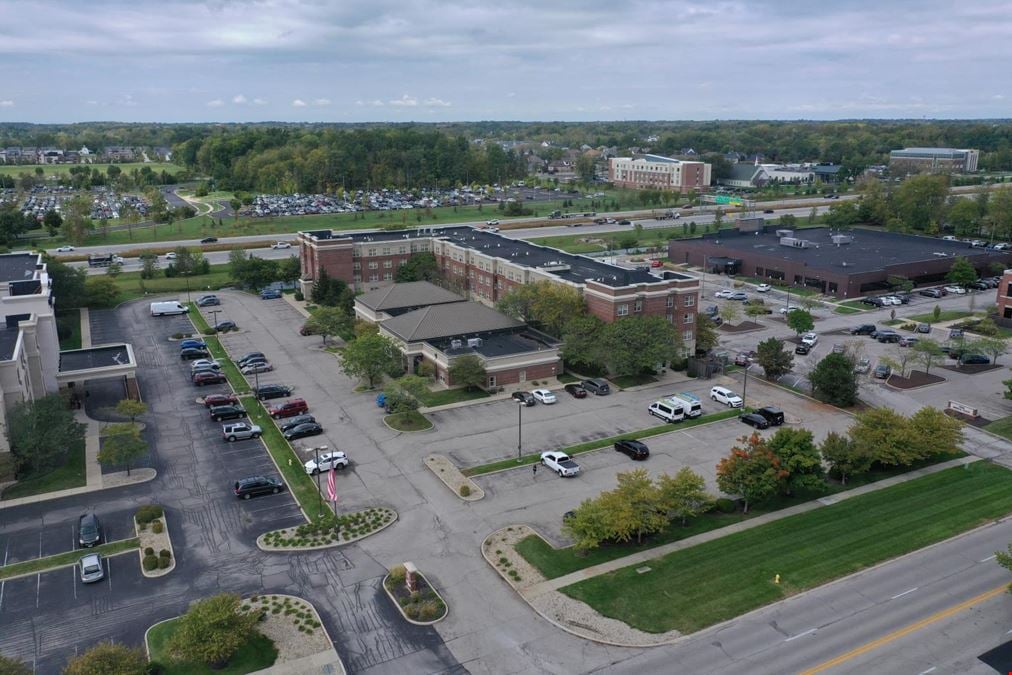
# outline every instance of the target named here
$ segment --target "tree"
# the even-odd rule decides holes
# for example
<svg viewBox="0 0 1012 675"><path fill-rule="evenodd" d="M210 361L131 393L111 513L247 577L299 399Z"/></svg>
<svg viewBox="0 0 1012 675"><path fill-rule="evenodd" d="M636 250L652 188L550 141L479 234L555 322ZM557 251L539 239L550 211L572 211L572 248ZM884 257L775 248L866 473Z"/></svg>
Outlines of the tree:
<svg viewBox="0 0 1012 675"><path fill-rule="evenodd" d="M853 362L843 354L831 353L822 359L809 375L809 380L812 386L813 394L819 399L836 406L847 407L853 405L857 399L858 385Z"/></svg>
<svg viewBox="0 0 1012 675"><path fill-rule="evenodd" d="M98 456L98 460L101 464L113 466L125 465L129 477L132 462L147 453L148 445L140 435L140 431L136 424L132 423L110 424L104 430L104 436Z"/></svg>
<svg viewBox="0 0 1012 675"><path fill-rule="evenodd" d="M914 344L912 348L915 361L923 367L926 374L930 374L930 368L938 363L943 358L943 353L938 342L929 338L925 338Z"/></svg>
<svg viewBox="0 0 1012 675"><path fill-rule="evenodd" d="M718 342L718 338L715 325L708 315L702 314L698 314L696 319L695 342L695 350L698 352L708 352L717 346Z"/></svg>
<svg viewBox="0 0 1012 675"><path fill-rule="evenodd" d="M965 288L977 280L977 275L976 271L970 262L964 257L959 257L953 263L949 271L946 275L946 280L951 283Z"/></svg>
<svg viewBox="0 0 1012 675"><path fill-rule="evenodd" d="M61 228L63 223L63 218L57 211L50 209L45 214L43 218L43 224L48 232L49 236L54 237Z"/></svg>
<svg viewBox="0 0 1012 675"><path fill-rule="evenodd" d="M147 659L141 650L136 648L130 648L125 645L111 642L101 642L76 657L71 658L62 675L146 675L148 663ZM0 668L0 672L6 672Z"/></svg>
<svg viewBox="0 0 1012 675"><path fill-rule="evenodd" d="M343 309L346 314L351 315L354 303L354 294L344 281L332 277L327 273L326 269L321 266L311 288L310 299L313 303L323 306L336 307Z"/></svg>
<svg viewBox="0 0 1012 675"><path fill-rule="evenodd" d="M563 524L563 530L575 540L575 547L581 551L588 551L599 546L601 542L607 540L611 534L610 521L610 514L600 498L584 500L573 512L572 516L566 519Z"/></svg>
<svg viewBox="0 0 1012 675"><path fill-rule="evenodd" d="M898 371L901 378L906 378L908 364L915 359L916 353L911 349L899 347L901 348L894 348L888 355L883 357L881 361L887 364L894 371Z"/></svg>
<svg viewBox="0 0 1012 675"><path fill-rule="evenodd" d="M323 344L326 345L328 336L346 336L353 332L353 318L338 307L331 307L323 306L318 308L306 322L305 327L322 336Z"/></svg>
<svg viewBox="0 0 1012 675"><path fill-rule="evenodd" d="M469 390L485 386L488 378L484 365L480 358L472 354L466 354L454 358L449 367L450 380L453 384L462 385Z"/></svg>
<svg viewBox="0 0 1012 675"><path fill-rule="evenodd" d="M972 353L982 353L991 357L994 364L997 365L999 357L1008 352L1008 344L1005 339L998 337L982 337L975 340L965 348Z"/></svg>
<svg viewBox="0 0 1012 675"><path fill-rule="evenodd" d="M595 175L595 165L594 158L586 154L581 154L577 159L575 163L575 170L580 180L588 184L594 181Z"/></svg>
<svg viewBox="0 0 1012 675"><path fill-rule="evenodd" d="M739 438L739 442L745 447L736 446L732 448L730 455L720 460L717 466L717 484L721 491L729 495L740 495L744 500L744 513L747 513L750 505L764 501L775 494L785 476L778 459L769 448L763 438L754 432L751 436Z"/></svg>
<svg viewBox="0 0 1012 675"><path fill-rule="evenodd" d="M638 544L642 542L643 535L658 532L668 524L667 516L663 511L659 492L645 469L638 469L628 472L617 473L618 487L602 496L610 513L611 537L626 543L635 534Z"/></svg>
<svg viewBox="0 0 1012 675"><path fill-rule="evenodd" d="M556 337L561 337L567 323L576 317L585 315L584 301L581 294L576 289L546 281L515 286L497 302L496 308L501 312L516 319L524 321Z"/></svg>
<svg viewBox="0 0 1012 675"><path fill-rule="evenodd" d="M751 302L745 306L745 313L753 322L761 316L765 316L767 313L767 309L764 303L758 302Z"/></svg>
<svg viewBox="0 0 1012 675"><path fill-rule="evenodd" d="M683 467L674 477L662 472L657 481L661 508L671 517L680 519L683 527L688 519L705 512L710 506L712 499L706 490L705 480L702 476L694 472L688 467Z"/></svg>
<svg viewBox="0 0 1012 675"><path fill-rule="evenodd" d="M906 229L930 232L937 232L944 216L949 190L949 181L947 176L932 174L911 177L905 180L895 194L893 202L896 215Z"/></svg>
<svg viewBox="0 0 1012 675"><path fill-rule="evenodd" d="M841 483L845 485L849 476L866 472L870 467L873 461L872 456L865 453L863 448L859 449L848 437L831 431L824 439L820 447L820 453L825 462L830 465L830 470L839 474Z"/></svg>
<svg viewBox="0 0 1012 675"><path fill-rule="evenodd" d="M718 314L725 323L731 324L737 321L740 317L740 309L737 303L732 302L728 302L721 306Z"/></svg>
<svg viewBox="0 0 1012 675"><path fill-rule="evenodd" d="M274 260L268 260L250 255L241 259L230 252L230 277L245 288L257 290L269 285L278 279L278 262Z"/></svg>
<svg viewBox="0 0 1012 675"><path fill-rule="evenodd" d="M110 307L116 304L120 294L120 289L116 282L112 277L106 276L93 276L88 278L85 285L86 291L87 305L90 307Z"/></svg>
<svg viewBox="0 0 1012 675"><path fill-rule="evenodd" d="M831 228L848 229L860 220L858 206L852 201L837 202L830 206L828 214L826 216L825 221Z"/></svg>
<svg viewBox="0 0 1012 675"><path fill-rule="evenodd" d="M819 451L814 442L812 432L805 429L796 429L781 427L767 442L768 447L779 460L781 469L787 474L782 478L781 488L785 494L792 495L801 490L821 491L825 489L824 472Z"/></svg>
<svg viewBox="0 0 1012 675"><path fill-rule="evenodd" d="M92 199L89 195L83 194L71 199L63 204L63 222L61 226L61 232L64 238L77 246L82 245L88 233L93 229L93 224L90 218Z"/></svg>
<svg viewBox="0 0 1012 675"><path fill-rule="evenodd" d="M604 360L610 372L620 376L625 375L636 375L669 362L683 351L683 345L675 327L662 316L639 316L622 319L604 326L601 332L601 348Z"/></svg>
<svg viewBox="0 0 1012 675"><path fill-rule="evenodd" d="M575 367L579 372L588 367L592 370L599 370L603 361L601 346L601 333L605 325L603 321L592 315L582 315L570 319L566 324L563 330L563 344L561 354L566 364Z"/></svg>
<svg viewBox="0 0 1012 675"><path fill-rule="evenodd" d="M299 279L301 275L301 264L298 256L290 256L279 261L278 270L278 280L287 283L292 283Z"/></svg>
<svg viewBox="0 0 1012 675"><path fill-rule="evenodd" d="M915 438L913 444L919 453L921 458L928 458L940 455L956 454L963 440L963 423L957 419L946 415L943 411L933 407L922 407L908 419L910 428Z"/></svg>
<svg viewBox="0 0 1012 675"><path fill-rule="evenodd" d="M128 417L131 423L134 423L137 417L144 415L148 410L148 405L141 401L127 398L119 401L116 406L115 410L120 416Z"/></svg>
<svg viewBox="0 0 1012 675"><path fill-rule="evenodd" d="M57 467L64 459L69 448L84 441L85 425L75 421L73 413L68 409L62 397L55 394L33 400L17 403L8 414L8 433L17 476L21 478L30 475L38 475Z"/></svg>
<svg viewBox="0 0 1012 675"><path fill-rule="evenodd" d="M394 280L398 283L421 281L427 281L432 282L439 278L439 273L438 262L435 256L430 252L423 252L412 255L405 264L401 265L397 270Z"/></svg>
<svg viewBox="0 0 1012 675"><path fill-rule="evenodd" d="M977 204L973 200L955 197L949 207L946 218L947 222L952 225L954 234L958 236L975 236L980 234L980 230L982 215Z"/></svg>
<svg viewBox="0 0 1012 675"><path fill-rule="evenodd" d="M33 670L21 661L4 655L0 654L0 673L7 675L33 675Z"/></svg>
<svg viewBox="0 0 1012 675"><path fill-rule="evenodd" d="M87 274L85 269L73 268L51 257L46 257L47 269L52 281L53 294L58 307L65 309L71 309L83 306L87 301L85 286Z"/></svg>
<svg viewBox="0 0 1012 675"><path fill-rule="evenodd" d="M886 465L907 465L919 458L919 453L912 446L909 421L902 415L889 408L874 408L859 414L847 432L857 451L870 457L876 462Z"/></svg>
<svg viewBox="0 0 1012 675"><path fill-rule="evenodd" d="M995 190L986 206L986 217L991 226L992 237L1007 241L1012 239L1012 189L1006 187L999 190Z"/></svg>
<svg viewBox="0 0 1012 675"><path fill-rule="evenodd" d="M785 347L785 342L776 338L769 338L759 343L757 348L759 365L763 368L766 378L774 381L789 372L793 366L793 355Z"/></svg>
<svg viewBox="0 0 1012 675"><path fill-rule="evenodd" d="M249 640L259 619L256 613L242 610L239 594L222 593L193 603L190 608L178 621L176 630L169 642L170 651L181 659L196 661L217 668L224 666L237 650Z"/></svg>
<svg viewBox="0 0 1012 675"><path fill-rule="evenodd" d="M941 314L941 309L940 305L936 304L933 308L932 313L932 318L934 323L937 323L939 321Z"/></svg>
<svg viewBox="0 0 1012 675"><path fill-rule="evenodd" d="M1010 543L1006 551L996 551L995 554L997 563L1008 570L1012 572L1012 543ZM1011 594L1012 592L1012 583L1010 583L1008 589Z"/></svg>
<svg viewBox="0 0 1012 675"><path fill-rule="evenodd" d="M810 312L804 309L794 309L787 314L786 322L788 326L795 331L797 335L810 331L814 328L814 320Z"/></svg>
<svg viewBox="0 0 1012 675"><path fill-rule="evenodd" d="M403 359L399 349L390 339L377 334L359 337L346 346L340 357L343 372L348 376L367 379L369 388L373 387L377 379L385 374L394 374L402 369Z"/></svg>
<svg viewBox="0 0 1012 675"><path fill-rule="evenodd" d="M140 279L153 279L157 274L159 267L158 257L154 253L145 252L139 256L142 266L140 273Z"/></svg>

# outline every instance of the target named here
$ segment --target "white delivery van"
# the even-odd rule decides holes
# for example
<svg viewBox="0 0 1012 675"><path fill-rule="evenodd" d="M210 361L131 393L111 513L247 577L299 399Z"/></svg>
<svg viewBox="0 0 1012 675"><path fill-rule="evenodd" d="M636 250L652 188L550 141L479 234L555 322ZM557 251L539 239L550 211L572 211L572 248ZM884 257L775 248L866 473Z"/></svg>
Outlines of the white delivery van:
<svg viewBox="0 0 1012 675"><path fill-rule="evenodd" d="M680 394L670 396L668 400L681 404L686 417L693 418L699 417L702 413L701 404L698 398L692 395Z"/></svg>
<svg viewBox="0 0 1012 675"><path fill-rule="evenodd" d="M150 311L152 316L174 315L184 314L188 312L188 307L177 301L165 301L161 302L153 302L150 306Z"/></svg>
<svg viewBox="0 0 1012 675"><path fill-rule="evenodd" d="M682 403L669 399L663 399L653 403L649 407L649 413L667 422L678 422L684 419L685 414Z"/></svg>

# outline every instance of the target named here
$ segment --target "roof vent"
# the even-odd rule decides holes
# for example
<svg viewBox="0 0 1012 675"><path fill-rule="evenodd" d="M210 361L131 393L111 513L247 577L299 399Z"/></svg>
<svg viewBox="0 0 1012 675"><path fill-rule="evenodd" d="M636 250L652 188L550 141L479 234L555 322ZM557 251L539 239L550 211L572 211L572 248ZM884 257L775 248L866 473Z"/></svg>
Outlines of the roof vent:
<svg viewBox="0 0 1012 675"><path fill-rule="evenodd" d="M463 344L461 340L457 339L453 339L452 341L451 339L451 349L458 349L462 348Z"/></svg>
<svg viewBox="0 0 1012 675"><path fill-rule="evenodd" d="M481 347L483 342L482 338L469 338L467 341L467 346L470 348L476 348Z"/></svg>

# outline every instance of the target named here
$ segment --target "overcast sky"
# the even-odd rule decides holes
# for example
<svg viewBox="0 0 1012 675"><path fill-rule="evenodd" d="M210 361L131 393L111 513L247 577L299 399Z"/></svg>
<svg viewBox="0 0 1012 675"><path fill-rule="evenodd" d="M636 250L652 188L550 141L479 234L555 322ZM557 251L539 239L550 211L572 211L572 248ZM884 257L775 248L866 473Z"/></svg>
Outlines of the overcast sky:
<svg viewBox="0 0 1012 675"><path fill-rule="evenodd" d="M452 120L781 119L1010 117L1012 98L1012 3L995 0L844 0L652 1L630 0L213 0L205 3L186 0L0 0L0 121L65 122L96 120L143 121L447 121Z"/></svg>

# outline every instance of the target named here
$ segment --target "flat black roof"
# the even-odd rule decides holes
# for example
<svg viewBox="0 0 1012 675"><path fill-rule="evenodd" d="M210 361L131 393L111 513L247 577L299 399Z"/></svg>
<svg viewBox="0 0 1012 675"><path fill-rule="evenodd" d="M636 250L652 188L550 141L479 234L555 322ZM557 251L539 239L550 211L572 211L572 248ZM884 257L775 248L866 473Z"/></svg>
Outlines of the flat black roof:
<svg viewBox="0 0 1012 675"><path fill-rule="evenodd" d="M782 245L774 227L766 226L766 231L757 233L730 230L703 236L703 240L727 250L725 256L732 258L749 253L806 263L809 268L856 273L876 271L890 266L958 257L983 257L1001 261L1008 259L1010 253L972 247L967 243L924 236L860 229L841 231L824 228L795 229L791 237L811 243L809 247L803 248ZM833 234L852 237L850 243L836 244L832 238Z"/></svg>
<svg viewBox="0 0 1012 675"><path fill-rule="evenodd" d="M32 278L36 271L39 260L39 255L30 253L18 253L16 254L0 255L0 281L6 282L15 281L20 281Z"/></svg>
<svg viewBox="0 0 1012 675"><path fill-rule="evenodd" d="M558 343L547 336L539 334L535 335L531 330L519 333L501 333L490 335L483 335L481 339L481 345L476 347L466 347L466 339L462 340L463 346L459 348L452 348L450 340L446 339L429 342L449 356L455 356L476 353L489 358L534 352L544 349L555 347Z"/></svg>
<svg viewBox="0 0 1012 675"><path fill-rule="evenodd" d="M578 283L594 280L609 286L618 287L644 283L657 283L663 281L660 277L642 269L629 269L613 265L584 256L576 255L549 247L537 245L525 240L509 238L496 233L467 226L449 226L363 233L344 233L327 230L305 232L320 239L350 238L356 242L393 242L433 238L446 239L458 245L529 268L541 268L562 279ZM666 278L693 279L690 275L674 273Z"/></svg>
<svg viewBox="0 0 1012 675"><path fill-rule="evenodd" d="M12 360L19 333L19 328L15 327L0 327L0 361L7 361Z"/></svg>
<svg viewBox="0 0 1012 675"><path fill-rule="evenodd" d="M119 345L108 345L99 347L60 352L59 372L67 372L131 364L126 344Z"/></svg>

